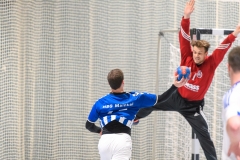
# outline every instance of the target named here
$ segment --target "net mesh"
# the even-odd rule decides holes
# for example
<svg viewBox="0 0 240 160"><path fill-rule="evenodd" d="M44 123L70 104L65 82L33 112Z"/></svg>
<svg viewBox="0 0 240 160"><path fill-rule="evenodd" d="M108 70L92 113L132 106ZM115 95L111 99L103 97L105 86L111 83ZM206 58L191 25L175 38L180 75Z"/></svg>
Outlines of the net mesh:
<svg viewBox="0 0 240 160"><path fill-rule="evenodd" d="M89 112L95 100L109 92L106 76L109 70L115 68L121 68L125 74L125 91L135 90L155 92L155 82L158 78L159 95L170 87L174 68L172 64L169 43L178 48L178 39L177 34L169 33L165 34L166 39L161 41L160 66L158 67L157 60L158 34L160 30L170 28L178 28L186 1L173 0L163 1L155 0L149 1L141 0L131 1L127 0L119 1L70 0L34 1L0 0L0 123L0 159L8 160L31 159L48 159L55 160L66 159L70 160L81 159L86 160L99 159L97 147L99 136L86 130L85 123ZM160 112L155 112L144 119L132 129L133 150L132 159L156 160L177 159L190 159L191 141L191 130L185 120L176 113ZM239 2L228 2L203 0L196 2L195 10L191 18L191 28L235 28L239 18ZM221 141L220 105L214 106L210 100L206 102L205 113L208 119L212 136L220 159ZM209 90L209 94L214 97L214 101L221 103L221 98L229 82L225 68L225 61L218 67L223 69L222 73L217 72L216 76ZM214 87L215 82L217 86L224 85L220 87ZM160 73L155 74L158 68ZM212 47L216 45L212 42ZM201 157L205 156L201 152Z"/></svg>

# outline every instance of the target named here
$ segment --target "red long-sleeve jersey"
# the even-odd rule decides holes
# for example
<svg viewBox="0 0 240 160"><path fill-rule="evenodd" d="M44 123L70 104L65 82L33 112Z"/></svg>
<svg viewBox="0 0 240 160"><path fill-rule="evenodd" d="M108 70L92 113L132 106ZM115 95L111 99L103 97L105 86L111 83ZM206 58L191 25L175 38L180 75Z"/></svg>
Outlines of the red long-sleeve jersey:
<svg viewBox="0 0 240 160"><path fill-rule="evenodd" d="M193 59L193 55L190 42L189 30L190 24L190 19L186 19L182 18L180 31L179 34L180 49L181 55L181 61L180 65L183 66L187 66L191 68L191 76L188 82L182 87L178 88L180 95L190 101L194 101L201 100L203 99L212 81L214 74L215 70L221 61L223 60L224 56L228 50L230 48L236 37L232 34L229 34L223 42L213 51L212 55L206 57L205 61L200 65L196 65Z"/></svg>

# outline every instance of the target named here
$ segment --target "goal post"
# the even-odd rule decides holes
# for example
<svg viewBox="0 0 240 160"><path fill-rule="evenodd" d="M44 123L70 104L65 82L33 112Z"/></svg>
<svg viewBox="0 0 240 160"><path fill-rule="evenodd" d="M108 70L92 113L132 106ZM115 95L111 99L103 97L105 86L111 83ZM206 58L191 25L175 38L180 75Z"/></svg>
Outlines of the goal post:
<svg viewBox="0 0 240 160"><path fill-rule="evenodd" d="M203 35L221 36L225 36L230 34L235 30L231 29L213 29L197 28L194 28L190 29L190 35L192 40L199 40L201 39ZM156 93L159 93L159 71L161 56L161 43L162 39L165 35L165 33L178 33L180 29L179 28L177 29L168 29L160 30L158 37L158 47L157 64L156 73L157 71L156 82ZM192 129L192 144L191 148L192 152L191 159L194 160L199 160L200 158L200 145L198 139L196 135ZM213 86L213 91L211 91L213 96L213 108L214 112L213 117L213 121L216 121L217 117L216 116L218 112L219 108L217 108L217 104L219 100L216 96L218 93L218 86L216 86L220 84L216 84L218 76L216 74L214 78L215 78L215 82L210 85ZM214 134L216 132L216 128L214 127L217 125L213 125ZM154 117L156 118L156 113ZM175 68L176 66L172 67ZM171 43L170 44L172 47Z"/></svg>

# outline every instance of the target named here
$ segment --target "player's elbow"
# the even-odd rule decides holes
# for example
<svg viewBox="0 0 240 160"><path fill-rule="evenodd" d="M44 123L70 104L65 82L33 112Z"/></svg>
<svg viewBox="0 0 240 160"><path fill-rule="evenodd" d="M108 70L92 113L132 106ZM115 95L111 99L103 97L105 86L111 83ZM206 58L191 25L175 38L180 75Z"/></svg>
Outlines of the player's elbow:
<svg viewBox="0 0 240 160"><path fill-rule="evenodd" d="M94 123L90 122L87 120L86 125L85 123L86 130L87 128L90 132L99 133L101 132L101 128L95 125Z"/></svg>
<svg viewBox="0 0 240 160"><path fill-rule="evenodd" d="M227 123L227 129L230 131L235 132L240 131L240 116L235 116L231 118L230 118Z"/></svg>
<svg viewBox="0 0 240 160"><path fill-rule="evenodd" d="M91 123L87 120L85 124L85 128L88 130L91 130L92 126L93 128L93 123Z"/></svg>

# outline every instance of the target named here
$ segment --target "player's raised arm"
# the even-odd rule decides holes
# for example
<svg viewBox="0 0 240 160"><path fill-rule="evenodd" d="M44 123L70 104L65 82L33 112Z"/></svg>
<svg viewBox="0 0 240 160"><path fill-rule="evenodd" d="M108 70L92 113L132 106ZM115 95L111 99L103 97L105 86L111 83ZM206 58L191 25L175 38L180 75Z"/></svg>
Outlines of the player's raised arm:
<svg viewBox="0 0 240 160"><path fill-rule="evenodd" d="M240 22L236 27L233 33L232 33L236 38L240 32Z"/></svg>
<svg viewBox="0 0 240 160"><path fill-rule="evenodd" d="M190 16L194 10L194 8L195 0L191 0L187 2L184 10L184 19L186 19L190 18Z"/></svg>
<svg viewBox="0 0 240 160"><path fill-rule="evenodd" d="M227 38L225 38L223 42L216 48L212 54L213 66L216 68L223 59L225 55L231 46L232 44L235 40L237 36L240 32L240 22L236 27L233 33L232 31L232 34L229 34Z"/></svg>
<svg viewBox="0 0 240 160"><path fill-rule="evenodd" d="M190 43L191 39L189 34L190 28L190 16L192 13L194 9L195 0L191 0L187 2L184 11L184 15L182 19L181 24L179 35L180 48L181 54L181 61L184 61L188 56L192 56L191 46Z"/></svg>

